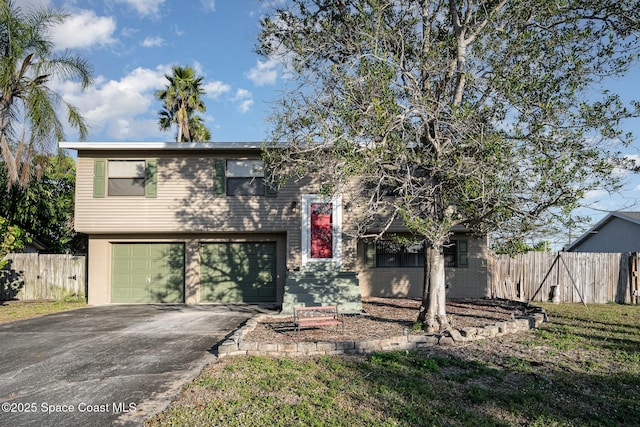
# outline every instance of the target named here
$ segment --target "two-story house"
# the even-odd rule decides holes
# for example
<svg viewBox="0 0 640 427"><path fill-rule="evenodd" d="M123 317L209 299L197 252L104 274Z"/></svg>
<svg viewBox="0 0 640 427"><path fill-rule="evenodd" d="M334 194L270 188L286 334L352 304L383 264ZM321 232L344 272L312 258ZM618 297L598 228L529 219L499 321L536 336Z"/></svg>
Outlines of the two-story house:
<svg viewBox="0 0 640 427"><path fill-rule="evenodd" d="M88 236L88 302L94 305L114 303L260 303L282 305L285 312L297 305L339 303L345 312L361 310L360 296L421 297L423 272L423 248L384 240L373 243L358 240L349 233L350 211L348 199L323 197L318 194L319 185L311 178L298 182L289 182L276 191L266 185L259 143L233 143L67 142L60 147L77 151L77 169L75 229ZM489 297L487 274L487 239L473 239L460 228L447 250L447 282L449 297Z"/></svg>

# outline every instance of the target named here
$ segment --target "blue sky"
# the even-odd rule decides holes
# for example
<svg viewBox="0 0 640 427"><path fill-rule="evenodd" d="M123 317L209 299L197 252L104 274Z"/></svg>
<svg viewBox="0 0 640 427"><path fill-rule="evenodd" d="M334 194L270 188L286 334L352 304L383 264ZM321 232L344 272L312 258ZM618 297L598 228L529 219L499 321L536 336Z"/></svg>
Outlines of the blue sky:
<svg viewBox="0 0 640 427"><path fill-rule="evenodd" d="M70 15L65 24L52 30L52 38L59 49L67 48L87 58L94 67L95 85L83 94L76 85L66 83L55 89L82 111L90 126L89 141L167 141L175 138L174 132L160 132L157 125L157 116L160 106L152 94L167 85L163 74L170 73L172 65L191 66L204 78L206 92L205 101L207 108L204 118L214 141L262 141L266 136L267 101L275 95L279 78L273 62L263 60L253 52L259 28L258 20L266 3L253 0L105 0L17 0L16 4L25 9L33 5L61 8ZM71 130L66 137L71 141L76 140L77 136Z"/></svg>
<svg viewBox="0 0 640 427"><path fill-rule="evenodd" d="M80 109L90 125L89 141L171 141L175 132L160 132L157 125L157 114L161 106L154 98L153 93L166 85L165 73L170 73L172 65L191 66L204 77L207 111L204 116L206 126L212 131L212 141L262 141L267 137L269 105L279 94L278 90L284 81L282 71L275 62L260 57L253 52L259 28L258 21L268 5L279 0L55 0L13 0L24 9L34 5L62 8L71 15L64 25L54 29L52 35L57 47L69 49L87 58L94 66L96 81L92 88L83 93L72 83L59 84L55 90ZM611 210L640 210L640 180L637 175L624 174L623 179L625 185L622 191L612 196L600 190L589 193L583 202L591 207L581 210L580 214L592 216L594 223ZM622 94L625 100L640 99L640 65L623 79L609 82L607 87ZM640 119L625 121L625 128L640 137ZM638 140L624 152L635 159L640 159L640 144ZM67 136L68 141L76 141L78 136L70 131ZM558 245L562 245L567 236L558 236ZM578 230L572 230L573 238L577 237Z"/></svg>

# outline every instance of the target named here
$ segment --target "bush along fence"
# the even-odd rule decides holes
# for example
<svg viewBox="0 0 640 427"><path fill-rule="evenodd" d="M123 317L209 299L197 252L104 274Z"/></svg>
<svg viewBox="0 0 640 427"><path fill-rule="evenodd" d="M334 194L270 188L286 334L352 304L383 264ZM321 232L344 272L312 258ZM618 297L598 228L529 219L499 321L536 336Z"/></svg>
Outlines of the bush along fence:
<svg viewBox="0 0 640 427"><path fill-rule="evenodd" d="M520 301L546 301L589 304L596 303L638 303L638 253L588 253L566 252L549 253L543 252L530 252L512 257L507 255L491 256L489 262L490 270L491 297Z"/></svg>
<svg viewBox="0 0 640 427"><path fill-rule="evenodd" d="M13 299L26 300L62 300L69 297L85 298L86 294L86 257L67 254L52 254L23 253L19 254L9 254L1 261L4 265L0 271L0 300L9 300Z"/></svg>

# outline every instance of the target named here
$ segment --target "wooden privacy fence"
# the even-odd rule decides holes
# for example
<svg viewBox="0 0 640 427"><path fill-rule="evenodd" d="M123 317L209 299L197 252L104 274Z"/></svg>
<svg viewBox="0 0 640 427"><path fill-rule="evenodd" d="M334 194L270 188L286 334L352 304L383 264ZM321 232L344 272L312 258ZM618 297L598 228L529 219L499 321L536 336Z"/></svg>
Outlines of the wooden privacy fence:
<svg viewBox="0 0 640 427"><path fill-rule="evenodd" d="M32 253L10 254L4 258L7 262L0 272L0 300L18 299L23 300L60 300L73 295L81 297L85 297L86 275L86 267L85 256L79 256L64 254L47 255Z"/></svg>
<svg viewBox="0 0 640 427"><path fill-rule="evenodd" d="M490 256L490 280L492 297L526 301L547 301L575 303L637 303L638 276L637 267L637 253L589 253L567 252L550 253L542 252L530 252L512 257L505 255Z"/></svg>

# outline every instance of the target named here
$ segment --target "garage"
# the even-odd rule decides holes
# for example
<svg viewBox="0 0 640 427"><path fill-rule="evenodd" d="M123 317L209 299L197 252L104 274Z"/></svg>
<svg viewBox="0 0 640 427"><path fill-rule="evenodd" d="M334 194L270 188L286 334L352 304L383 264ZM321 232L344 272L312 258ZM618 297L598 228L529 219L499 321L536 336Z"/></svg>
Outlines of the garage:
<svg viewBox="0 0 640 427"><path fill-rule="evenodd" d="M276 242L226 242L224 243L204 243L200 245L200 302L228 303L267 303L276 301Z"/></svg>
<svg viewBox="0 0 640 427"><path fill-rule="evenodd" d="M184 244L180 243L113 243L112 248L111 277L111 303L184 303L185 269Z"/></svg>

